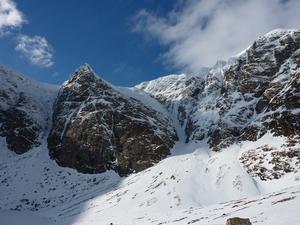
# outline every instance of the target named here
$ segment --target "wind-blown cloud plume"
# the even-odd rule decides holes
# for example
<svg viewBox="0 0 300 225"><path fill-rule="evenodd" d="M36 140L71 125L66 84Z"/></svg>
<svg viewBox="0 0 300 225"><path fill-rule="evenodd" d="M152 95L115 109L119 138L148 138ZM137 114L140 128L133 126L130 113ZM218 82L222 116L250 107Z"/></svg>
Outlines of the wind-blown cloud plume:
<svg viewBox="0 0 300 225"><path fill-rule="evenodd" d="M23 14L17 8L15 2L14 2L10 0L0 0L0 36L8 32L12 29L21 27L24 22L26 21Z"/></svg>
<svg viewBox="0 0 300 225"><path fill-rule="evenodd" d="M50 67L54 64L53 59L53 53L54 53L53 49L45 38L40 36L35 36L31 37L26 35L19 35L17 39L18 43L16 47L16 50L20 52L24 57L28 59L31 64L36 65L42 67Z"/></svg>
<svg viewBox="0 0 300 225"><path fill-rule="evenodd" d="M150 37L156 39L163 45L168 47L168 51L163 55L162 59L166 62L177 68L184 69L191 71L196 72L203 66L210 66L220 59L226 59L239 53L251 44L257 37L277 28L299 28L300 24L300 0L189 0L187 1L178 1L175 8L165 16L158 16L151 12L144 10L139 11L134 19L134 31L144 34L148 38Z"/></svg>

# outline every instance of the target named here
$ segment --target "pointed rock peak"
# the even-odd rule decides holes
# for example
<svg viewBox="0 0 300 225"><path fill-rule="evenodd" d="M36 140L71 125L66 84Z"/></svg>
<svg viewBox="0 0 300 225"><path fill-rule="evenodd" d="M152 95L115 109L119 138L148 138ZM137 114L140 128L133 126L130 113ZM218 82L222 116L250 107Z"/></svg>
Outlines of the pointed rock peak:
<svg viewBox="0 0 300 225"><path fill-rule="evenodd" d="M91 67L88 63L85 63L79 67L76 71L76 72L83 73L94 73L93 69Z"/></svg>
<svg viewBox="0 0 300 225"><path fill-rule="evenodd" d="M96 80L94 79L99 78L93 70L89 64L85 63L77 69L76 69L74 74L71 78L70 80L74 81L79 79L82 80L82 79L84 80L88 79L89 80Z"/></svg>
<svg viewBox="0 0 300 225"><path fill-rule="evenodd" d="M89 87L94 86L102 87L102 89L106 89L110 88L110 86L107 82L102 79L97 75L89 64L85 63L77 69L76 69L74 73L66 83L64 83L64 86L75 86L73 85L80 86L86 86L84 87L91 86Z"/></svg>
<svg viewBox="0 0 300 225"><path fill-rule="evenodd" d="M100 80L100 79L96 73L93 70L89 64L85 63L77 69L76 69L74 73L67 82L67 84L74 83L74 82L78 83L95 82L97 81L95 80Z"/></svg>

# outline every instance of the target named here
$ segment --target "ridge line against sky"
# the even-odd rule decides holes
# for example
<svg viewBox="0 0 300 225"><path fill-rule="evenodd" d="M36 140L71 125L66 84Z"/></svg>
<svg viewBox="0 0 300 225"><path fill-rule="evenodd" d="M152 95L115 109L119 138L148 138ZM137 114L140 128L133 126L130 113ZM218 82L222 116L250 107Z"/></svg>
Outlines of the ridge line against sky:
<svg viewBox="0 0 300 225"><path fill-rule="evenodd" d="M251 44L257 37L277 28L299 28L300 15L298 12L300 8L300 1L296 0L187 0L165 1L143 0L139 1L131 0L124 1L120 0L95 2L90 0L75 0L76 4L71 4L67 1L11 0L0 0L0 64L5 64L31 76L36 80L52 83L61 83L69 77L70 73L81 64L87 62L106 80L114 84L126 86L131 86L143 81L154 79L163 74L187 72L196 73L204 66L211 66L218 60L224 60L239 53Z"/></svg>
<svg viewBox="0 0 300 225"><path fill-rule="evenodd" d="M182 69L193 72L197 72L202 66L212 66L218 60L225 60L237 54L248 47L254 40L270 31L274 29L281 28L291 29L300 27L300 0L194 0L188 1L180 1L167 15L159 16L150 11L144 10L139 11L135 18L136 24L134 28L136 32L144 34L147 39L152 38L156 40L168 49L162 56L163 61L176 68Z"/></svg>

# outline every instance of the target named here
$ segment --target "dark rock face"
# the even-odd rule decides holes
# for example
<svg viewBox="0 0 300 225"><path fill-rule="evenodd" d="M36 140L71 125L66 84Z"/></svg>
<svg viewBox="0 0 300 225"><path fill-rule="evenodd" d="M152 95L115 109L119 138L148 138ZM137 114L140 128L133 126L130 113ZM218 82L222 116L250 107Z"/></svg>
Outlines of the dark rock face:
<svg viewBox="0 0 300 225"><path fill-rule="evenodd" d="M96 76L89 66L86 65L81 67L61 89L54 107L53 122L53 126L48 138L48 144L50 155L59 165L74 168L81 172L88 173L96 173L103 172L109 169L114 169L121 175L125 175L135 171L140 171L149 167L168 155L170 150L177 138L176 132L172 126L170 119L159 113L147 107L142 103L135 99L125 96L110 85Z"/></svg>
<svg viewBox="0 0 300 225"><path fill-rule="evenodd" d="M55 89L44 87L40 84L30 80L15 72L3 66L0 66L0 76L1 80L0 87L0 136L5 139L8 148L18 154L21 154L31 149L32 147L40 145L41 139L44 135L47 128L49 118L51 117L51 112L50 107L52 103L51 100L55 93Z"/></svg>
<svg viewBox="0 0 300 225"><path fill-rule="evenodd" d="M234 217L235 218L231 218L227 219L226 225L251 225L252 223L251 224L250 219L246 218L242 218Z"/></svg>
<svg viewBox="0 0 300 225"><path fill-rule="evenodd" d="M218 100L220 117L218 130L213 130L210 139L210 146L217 151L237 141L248 140L256 140L269 130L277 135L282 135L287 136L299 134L299 123L291 122L298 118L299 114L294 111L299 105L299 101L298 97L300 90L297 82L299 76L297 69L300 65L300 31L277 31L262 37L255 41L253 45L232 64L228 69L224 70L224 78L221 88L221 95Z"/></svg>
<svg viewBox="0 0 300 225"><path fill-rule="evenodd" d="M0 121L1 125L0 130L0 134L2 137L6 137L6 141L8 148L12 150L18 154L22 154L30 149L34 146L40 145L38 138L42 130L42 126L32 119L28 114L18 107L21 102L22 97L20 97L20 101L14 106L13 106L7 110L0 110Z"/></svg>

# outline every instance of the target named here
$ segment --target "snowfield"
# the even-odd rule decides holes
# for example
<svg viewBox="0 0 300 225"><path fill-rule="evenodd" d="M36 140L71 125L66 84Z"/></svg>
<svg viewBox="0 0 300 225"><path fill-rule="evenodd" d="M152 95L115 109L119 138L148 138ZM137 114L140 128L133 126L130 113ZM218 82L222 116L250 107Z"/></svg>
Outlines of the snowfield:
<svg viewBox="0 0 300 225"><path fill-rule="evenodd" d="M235 145L220 152L211 152L205 143L191 143L187 145L179 142L172 151L172 155L151 168L125 178L121 178L113 172L91 175L81 174L71 169L59 167L49 158L46 146L43 145L22 155L17 155L6 149L2 138L0 154L0 180L1 224L6 225L32 224L83 225L114 224L120 225L145 224L224 224L227 218L236 216L249 217L254 224L277 225L299 224L299 219L297 215L300 205L300 172L288 173L278 180L261 181L260 179L249 176L239 161L240 155L246 151L266 144L271 147L278 147L286 139L268 134L256 142L245 142L240 145Z"/></svg>

